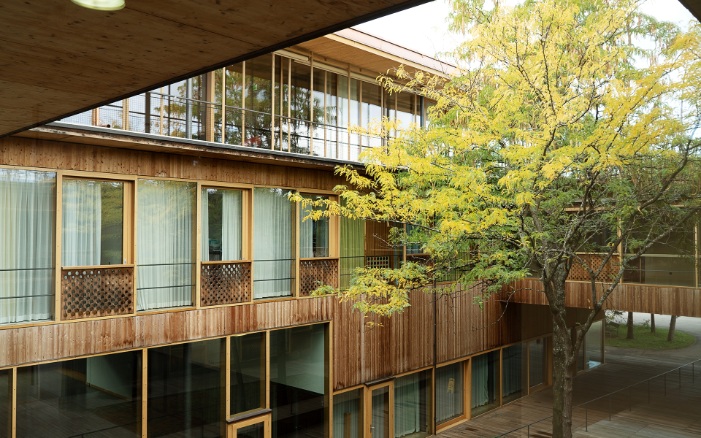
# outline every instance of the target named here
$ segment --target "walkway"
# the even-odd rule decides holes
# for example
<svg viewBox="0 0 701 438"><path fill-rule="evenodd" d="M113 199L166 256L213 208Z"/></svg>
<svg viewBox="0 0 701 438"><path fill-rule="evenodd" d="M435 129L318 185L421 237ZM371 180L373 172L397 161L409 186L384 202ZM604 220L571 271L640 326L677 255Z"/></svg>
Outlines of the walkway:
<svg viewBox="0 0 701 438"><path fill-rule="evenodd" d="M664 373L685 363L701 358L701 341L684 350L651 353L632 350L620 350L607 347L607 363L587 372L582 373L576 378L574 400L576 408L574 414L574 436L584 438L639 437L672 438L701 437L701 363L636 386L606 398L581 406L586 402ZM547 389L521 399L438 434L441 438L495 437L541 419L543 421L528 428L508 433L508 437L532 437L543 438L552 436L551 423L552 396L551 389Z"/></svg>

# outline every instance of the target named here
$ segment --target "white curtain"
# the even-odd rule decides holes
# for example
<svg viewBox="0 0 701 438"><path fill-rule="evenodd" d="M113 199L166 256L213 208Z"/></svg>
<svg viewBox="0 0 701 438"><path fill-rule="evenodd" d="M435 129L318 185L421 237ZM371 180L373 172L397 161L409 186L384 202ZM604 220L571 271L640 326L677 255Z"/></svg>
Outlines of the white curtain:
<svg viewBox="0 0 701 438"><path fill-rule="evenodd" d="M62 246L62 266L92 266L101 264L101 231L102 227L101 220L102 214L101 185L94 181L65 179L63 183Z"/></svg>
<svg viewBox="0 0 701 438"><path fill-rule="evenodd" d="M137 194L137 310L144 310L171 307L187 306L192 304L193 274L194 260L193 251L195 184L160 180L139 180Z"/></svg>
<svg viewBox="0 0 701 438"><path fill-rule="evenodd" d="M314 257L314 221L311 219L303 220L310 212L312 208L306 207L300 209L300 215L299 219L300 223L300 237L299 241L300 249L300 258L310 258Z"/></svg>
<svg viewBox="0 0 701 438"><path fill-rule="evenodd" d="M54 297L54 256L55 200L56 178L55 173L20 170L0 169L0 249L0 323L13 323L18 322L51 319Z"/></svg>
<svg viewBox="0 0 701 438"><path fill-rule="evenodd" d="M201 237L200 241L201 247L201 261L210 261L210 242L209 219L209 191L213 189L202 188L201 197Z"/></svg>
<svg viewBox="0 0 701 438"><path fill-rule="evenodd" d="M522 390L522 348L520 344L503 349L503 395L506 396L518 393Z"/></svg>
<svg viewBox="0 0 701 438"><path fill-rule="evenodd" d="M462 363L457 363L436 369L436 420L440 423L459 416L463 414L463 381L462 376L463 372Z"/></svg>
<svg viewBox="0 0 701 438"><path fill-rule="evenodd" d="M362 430L359 426L360 422L360 397L357 390L351 391L334 396L333 418L333 436L337 438L361 438Z"/></svg>
<svg viewBox="0 0 701 438"><path fill-rule="evenodd" d="M365 221L358 219L350 219L342 217L340 223L340 254L341 258L340 263L341 272L340 283L341 289L346 289L350 286L353 273L356 269L365 265L364 249L365 239Z"/></svg>
<svg viewBox="0 0 701 438"><path fill-rule="evenodd" d="M293 233L293 204L288 200L287 192L281 189L255 188L254 193L254 298L258 299L285 296L291 295L294 256Z"/></svg>
<svg viewBox="0 0 701 438"><path fill-rule="evenodd" d="M222 190L222 260L241 260L241 253L242 229L241 225L242 209L242 195L240 191L234 190Z"/></svg>
<svg viewBox="0 0 701 438"><path fill-rule="evenodd" d="M395 429L395 437L400 437L421 431L421 410L420 377L419 373L415 373L404 377L398 378L395 383L395 417L394 421Z"/></svg>

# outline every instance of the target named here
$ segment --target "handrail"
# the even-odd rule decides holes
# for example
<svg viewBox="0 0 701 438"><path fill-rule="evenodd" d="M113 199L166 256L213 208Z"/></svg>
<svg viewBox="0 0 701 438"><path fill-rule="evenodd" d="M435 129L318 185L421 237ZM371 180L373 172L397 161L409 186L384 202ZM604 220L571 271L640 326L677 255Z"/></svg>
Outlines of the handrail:
<svg viewBox="0 0 701 438"><path fill-rule="evenodd" d="M680 373L682 369L691 365L693 370L696 363L701 362L701 358L679 366L673 369L648 378L598 397L579 404L573 407L573 410L582 407L591 403L599 401L625 391L644 383L657 379L661 377L665 377L669 374L676 372ZM524 429L528 429L527 436L530 436L530 427L547 420L553 419L551 415L513 429L495 436L498 437L503 437L515 432L520 431ZM588 431L588 424L587 420L588 416L588 409L586 406L585 409L585 431ZM665 396L666 394L666 378L665 380ZM632 410L632 405L629 406Z"/></svg>

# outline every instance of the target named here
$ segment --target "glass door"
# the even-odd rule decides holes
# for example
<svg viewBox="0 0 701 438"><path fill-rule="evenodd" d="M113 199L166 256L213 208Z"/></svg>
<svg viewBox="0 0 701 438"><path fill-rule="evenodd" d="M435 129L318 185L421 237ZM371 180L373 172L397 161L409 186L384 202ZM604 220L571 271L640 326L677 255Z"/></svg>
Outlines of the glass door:
<svg viewBox="0 0 701 438"><path fill-rule="evenodd" d="M227 438L271 438L271 421L270 414L267 414L229 424L228 429Z"/></svg>
<svg viewBox="0 0 701 438"><path fill-rule="evenodd" d="M368 398L366 406L370 412L366 412L366 416L369 420L368 429L366 436L373 438L389 438L393 437L392 407L393 403L393 393L392 382L389 382L368 388Z"/></svg>

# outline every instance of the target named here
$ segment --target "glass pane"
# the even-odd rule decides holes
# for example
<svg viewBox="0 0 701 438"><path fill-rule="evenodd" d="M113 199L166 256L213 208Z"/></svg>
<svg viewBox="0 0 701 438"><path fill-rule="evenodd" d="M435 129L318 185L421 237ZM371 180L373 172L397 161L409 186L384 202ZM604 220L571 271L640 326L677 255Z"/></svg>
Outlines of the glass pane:
<svg viewBox="0 0 701 438"><path fill-rule="evenodd" d="M265 430L264 423L257 423L252 425L251 425L240 428L236 430L236 438L265 438Z"/></svg>
<svg viewBox="0 0 701 438"><path fill-rule="evenodd" d="M436 419L438 423L445 422L449 420L463 415L463 401L464 397L463 392L463 363L456 363L436 369Z"/></svg>
<svg viewBox="0 0 701 438"><path fill-rule="evenodd" d="M303 220L313 210L323 209L323 207L313 207L307 206L300 209L300 258L325 257L329 257L329 218L325 217L318 220L307 219ZM328 199L328 196L321 196L305 195L306 199L321 200Z"/></svg>
<svg viewBox="0 0 701 438"><path fill-rule="evenodd" d="M242 244L242 192L238 190L226 189L204 188L202 192L202 201L201 240L202 244L201 255L203 261L234 260L240 260L242 256L241 252Z"/></svg>
<svg viewBox="0 0 701 438"><path fill-rule="evenodd" d="M161 180L138 180L137 250L137 310L144 310L171 307L188 306L192 304L193 271L194 265L194 238L195 184Z"/></svg>
<svg viewBox="0 0 701 438"><path fill-rule="evenodd" d="M325 413L327 382L327 369L326 330L324 325L314 325L270 332L270 391L272 414L272 432L274 437L324 436L326 420Z"/></svg>
<svg viewBox="0 0 701 438"><path fill-rule="evenodd" d="M544 383L545 379L545 342L542 338L529 342L529 386L533 387Z"/></svg>
<svg viewBox="0 0 701 438"><path fill-rule="evenodd" d="M504 348L502 354L503 365L502 384L504 401L508 401L516 399L524 394L525 384L524 380L525 374L525 356L522 352L523 348L521 344L517 344Z"/></svg>
<svg viewBox="0 0 701 438"><path fill-rule="evenodd" d="M430 425L430 372L426 371L401 377L395 380L394 391L394 431L395 437L400 437L409 436L413 438L425 437L429 435Z"/></svg>
<svg viewBox="0 0 701 438"><path fill-rule="evenodd" d="M243 336L235 336L231 338L231 377L231 415L259 408L264 408L265 398L265 333L256 333Z"/></svg>
<svg viewBox="0 0 701 438"><path fill-rule="evenodd" d="M226 112L225 123L225 135L224 142L229 144L242 145L243 103L244 94L243 85L243 62L226 68L225 83L225 94L226 98L225 103Z"/></svg>
<svg viewBox="0 0 701 438"><path fill-rule="evenodd" d="M270 129L273 104L272 97L272 55L264 55L245 62L245 134L244 145L254 147L271 148L271 133Z"/></svg>
<svg viewBox="0 0 701 438"><path fill-rule="evenodd" d="M377 130L382 119L382 110L381 101L382 89L379 85L365 82L362 82L362 104L361 111L362 127L367 130L373 131ZM376 147L382 145L382 138L378 135L369 134L363 137L362 142L363 146Z"/></svg>
<svg viewBox="0 0 701 438"><path fill-rule="evenodd" d="M17 437L58 438L79 436L88 438L99 437L135 437L141 434L140 417L141 399L141 352L130 352L21 368L18 369L17 404Z"/></svg>
<svg viewBox="0 0 701 438"><path fill-rule="evenodd" d="M122 248L123 244L124 186L122 182L65 179L63 183L62 246L62 266L88 266L118 264L124 263Z"/></svg>
<svg viewBox="0 0 701 438"><path fill-rule="evenodd" d="M372 407L371 430L371 438L389 438L389 427L390 423L389 408L389 387L382 387L372 391Z"/></svg>
<svg viewBox="0 0 701 438"><path fill-rule="evenodd" d="M253 263L254 281L254 299L290 296L293 289L294 261L294 222L295 208L288 198L288 191L283 189L258 188L254 190L254 259Z"/></svg>
<svg viewBox="0 0 701 438"><path fill-rule="evenodd" d="M7 370L0 370L0 437L4 438L9 437L11 416L11 407L12 387L11 383L12 373L9 369Z"/></svg>
<svg viewBox="0 0 701 438"><path fill-rule="evenodd" d="M0 169L0 197L2 204L0 211L0 241L5 248L11 248L13 251L0 251L0 320L0 324L49 319L53 317L54 289L54 244L56 180L55 173L8 169Z"/></svg>
<svg viewBox="0 0 701 438"><path fill-rule="evenodd" d="M365 266L365 221L358 219L349 219L345 217L341 217L340 222L340 283L340 287L345 290L350 286L352 276L356 268Z"/></svg>
<svg viewBox="0 0 701 438"><path fill-rule="evenodd" d="M313 88L312 99L313 121L312 128L313 154L319 156L327 156L325 141L326 132L325 128L329 114L326 105L333 105L336 103L331 101L332 96L326 95L326 86L327 76L335 76L331 73L328 73L321 69L313 68Z"/></svg>
<svg viewBox="0 0 701 438"><path fill-rule="evenodd" d="M602 353L602 333L603 321L597 321L592 324L586 335L584 354L585 365L584 369L588 369L593 368L599 365L603 362Z"/></svg>
<svg viewBox="0 0 701 438"><path fill-rule="evenodd" d="M148 436L186 436L194 438L222 436L224 423L222 406L224 391L222 385L222 362L221 351L223 339L149 349L148 354Z"/></svg>
<svg viewBox="0 0 701 438"><path fill-rule="evenodd" d="M361 402L362 390L354 390L333 396L334 402L333 413L334 417L333 422L333 436L339 438L361 438L363 429L362 419Z"/></svg>
<svg viewBox="0 0 701 438"><path fill-rule="evenodd" d="M496 406L499 400L499 351L495 351L478 356L472 359L472 380L471 384L472 392L472 411L473 415L483 412Z"/></svg>

